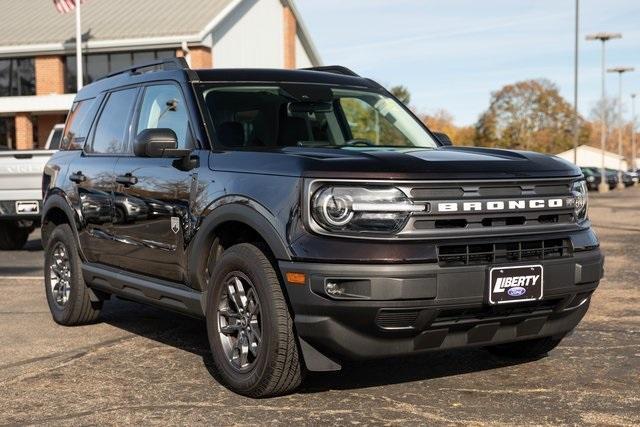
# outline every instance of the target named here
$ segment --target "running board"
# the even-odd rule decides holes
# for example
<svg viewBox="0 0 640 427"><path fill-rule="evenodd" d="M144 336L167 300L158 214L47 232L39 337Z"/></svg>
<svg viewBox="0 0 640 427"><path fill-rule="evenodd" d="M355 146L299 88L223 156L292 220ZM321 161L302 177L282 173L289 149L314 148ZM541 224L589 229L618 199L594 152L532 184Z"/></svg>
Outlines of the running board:
<svg viewBox="0 0 640 427"><path fill-rule="evenodd" d="M185 314L196 317L204 317L203 305L201 301L202 293L183 285L138 275L128 274L103 266L91 263L82 264L83 277L88 287L134 301L179 312Z"/></svg>

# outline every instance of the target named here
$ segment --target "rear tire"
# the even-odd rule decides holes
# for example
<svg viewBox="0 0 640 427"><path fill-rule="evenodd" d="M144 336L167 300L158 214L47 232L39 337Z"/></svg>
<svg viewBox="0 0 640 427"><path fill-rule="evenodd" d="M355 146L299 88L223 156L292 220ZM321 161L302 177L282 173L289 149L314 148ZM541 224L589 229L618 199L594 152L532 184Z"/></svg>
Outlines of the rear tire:
<svg viewBox="0 0 640 427"><path fill-rule="evenodd" d="M67 326L72 326L93 323L98 319L102 305L102 300L92 301L92 292L86 285L82 276L81 262L73 232L68 224L61 224L53 229L46 244L45 253L45 290L48 304L53 318L56 323Z"/></svg>
<svg viewBox="0 0 640 427"><path fill-rule="evenodd" d="M557 347L563 338L544 337L535 339L510 343L502 344L486 347L489 352L500 357L516 359L530 359L546 355L549 352Z"/></svg>
<svg viewBox="0 0 640 427"><path fill-rule="evenodd" d="M208 334L216 375L226 387L239 394L252 397L263 397L286 394L300 385L303 373L292 321L277 274L267 256L255 245L243 243L231 247L223 253L216 263L212 273L207 298L206 320Z"/></svg>
<svg viewBox="0 0 640 427"><path fill-rule="evenodd" d="M19 250L24 246L28 239L29 235L33 229L29 227L20 227L17 221L9 221L0 223L0 250Z"/></svg>

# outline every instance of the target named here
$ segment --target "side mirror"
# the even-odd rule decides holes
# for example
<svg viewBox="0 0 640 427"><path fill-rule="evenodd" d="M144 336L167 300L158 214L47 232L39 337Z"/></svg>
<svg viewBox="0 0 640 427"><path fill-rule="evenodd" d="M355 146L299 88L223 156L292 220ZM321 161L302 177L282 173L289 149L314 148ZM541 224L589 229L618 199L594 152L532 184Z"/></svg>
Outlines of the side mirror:
<svg viewBox="0 0 640 427"><path fill-rule="evenodd" d="M453 144L450 138L445 133L437 132L433 132L434 135L440 143L444 146L452 146Z"/></svg>
<svg viewBox="0 0 640 427"><path fill-rule="evenodd" d="M166 157L181 157L180 153L176 153L177 149L178 145L177 137L175 133L172 129L164 128L150 128L142 131L135 137L134 144L134 154L139 157L149 157L153 158Z"/></svg>

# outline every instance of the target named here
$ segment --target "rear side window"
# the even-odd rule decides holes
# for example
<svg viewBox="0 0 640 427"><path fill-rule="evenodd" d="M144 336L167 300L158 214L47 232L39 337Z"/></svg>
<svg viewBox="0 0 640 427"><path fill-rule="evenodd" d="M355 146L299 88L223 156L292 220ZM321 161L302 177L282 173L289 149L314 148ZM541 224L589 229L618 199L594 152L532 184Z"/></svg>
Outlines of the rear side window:
<svg viewBox="0 0 640 427"><path fill-rule="evenodd" d="M97 107L97 103L94 98L74 102L69 113L66 123L60 147L61 150L75 150L82 149L88 134L96 112Z"/></svg>
<svg viewBox="0 0 640 427"><path fill-rule="evenodd" d="M131 88L110 93L96 125L91 145L85 148L85 152L99 154L120 154L126 152L125 147L127 132L129 128L129 120L131 112L136 100L137 88Z"/></svg>

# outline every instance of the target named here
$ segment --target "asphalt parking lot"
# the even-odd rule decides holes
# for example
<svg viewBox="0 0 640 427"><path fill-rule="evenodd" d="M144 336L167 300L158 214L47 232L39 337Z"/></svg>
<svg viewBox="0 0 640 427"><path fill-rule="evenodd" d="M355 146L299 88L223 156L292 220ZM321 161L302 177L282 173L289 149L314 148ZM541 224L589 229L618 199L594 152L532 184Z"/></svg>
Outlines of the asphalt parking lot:
<svg viewBox="0 0 640 427"><path fill-rule="evenodd" d="M591 198L591 215L606 255L606 276L594 298L589 312L574 334L547 357L524 363L504 362L479 349L447 352L414 358L358 364L335 374L311 375L297 394L273 399L251 400L233 394L218 384L210 372L211 361L203 322L116 299L106 304L101 324L71 328L58 327L50 318L42 287L42 252L38 233L34 233L25 251L0 253L0 424L250 424L274 422L285 424L313 423L394 424L400 423L500 425L547 424L640 425L640 279L640 187Z"/></svg>

